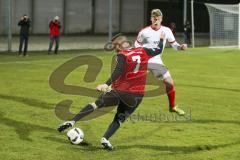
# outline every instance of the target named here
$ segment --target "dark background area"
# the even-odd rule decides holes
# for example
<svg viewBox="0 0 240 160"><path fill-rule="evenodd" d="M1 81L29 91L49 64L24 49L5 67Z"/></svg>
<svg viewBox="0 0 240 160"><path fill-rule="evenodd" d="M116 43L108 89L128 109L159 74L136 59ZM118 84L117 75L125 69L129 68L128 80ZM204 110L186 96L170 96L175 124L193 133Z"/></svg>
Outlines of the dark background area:
<svg viewBox="0 0 240 160"><path fill-rule="evenodd" d="M175 23L177 27L177 32L183 32L183 0L172 0L166 1L148 0L150 1L146 1L145 20L146 24L144 25L149 25L151 24L150 19L150 14L151 10L155 8L159 8L162 11L163 15L163 20L162 24L165 26L169 26L171 22ZM209 31L209 16L207 8L204 4L205 3L227 4L235 4L239 3L239 0L195 0L194 3L194 9L195 31L198 32L208 33ZM192 1L188 0L187 11L187 19L190 23L191 21L191 2Z"/></svg>

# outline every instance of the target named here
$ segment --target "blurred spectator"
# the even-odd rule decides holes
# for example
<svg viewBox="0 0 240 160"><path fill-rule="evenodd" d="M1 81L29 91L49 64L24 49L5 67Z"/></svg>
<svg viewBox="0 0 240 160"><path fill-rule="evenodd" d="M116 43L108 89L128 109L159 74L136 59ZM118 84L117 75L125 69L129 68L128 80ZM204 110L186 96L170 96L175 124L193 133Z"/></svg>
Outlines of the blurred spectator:
<svg viewBox="0 0 240 160"><path fill-rule="evenodd" d="M189 22L190 21L186 21L184 25L184 39L186 44L190 45L191 43L191 39L190 35L191 31L191 26Z"/></svg>
<svg viewBox="0 0 240 160"><path fill-rule="evenodd" d="M176 25L173 21L170 25L170 28L174 36L176 37Z"/></svg>
<svg viewBox="0 0 240 160"><path fill-rule="evenodd" d="M24 53L23 55L26 56L27 56L28 42L29 32L30 24L30 20L28 16L27 15L23 15L18 23L18 26L22 27L20 29L20 39L19 52L19 56L22 56L22 54L23 42L24 44Z"/></svg>
<svg viewBox="0 0 240 160"><path fill-rule="evenodd" d="M54 53L57 54L59 46L60 35L60 31L61 25L59 19L58 15L57 17L56 15L53 20L49 23L50 35L50 42L48 52L49 55L51 53L51 49L52 49L54 42L55 44L55 49Z"/></svg>

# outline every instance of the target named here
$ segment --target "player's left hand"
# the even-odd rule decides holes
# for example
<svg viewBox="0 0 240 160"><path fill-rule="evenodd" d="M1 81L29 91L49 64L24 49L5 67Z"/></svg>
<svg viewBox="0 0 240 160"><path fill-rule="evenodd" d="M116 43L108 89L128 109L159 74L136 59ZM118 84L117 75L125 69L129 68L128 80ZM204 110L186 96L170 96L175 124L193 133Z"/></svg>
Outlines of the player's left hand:
<svg viewBox="0 0 240 160"><path fill-rule="evenodd" d="M181 44L180 46L181 50L186 50L188 48L187 45L188 44Z"/></svg>
<svg viewBox="0 0 240 160"><path fill-rule="evenodd" d="M101 84L99 85L98 85L96 89L99 91L103 92L107 92L108 90L108 85L106 84Z"/></svg>
<svg viewBox="0 0 240 160"><path fill-rule="evenodd" d="M161 32L160 37L160 39L165 39L165 33L163 32Z"/></svg>

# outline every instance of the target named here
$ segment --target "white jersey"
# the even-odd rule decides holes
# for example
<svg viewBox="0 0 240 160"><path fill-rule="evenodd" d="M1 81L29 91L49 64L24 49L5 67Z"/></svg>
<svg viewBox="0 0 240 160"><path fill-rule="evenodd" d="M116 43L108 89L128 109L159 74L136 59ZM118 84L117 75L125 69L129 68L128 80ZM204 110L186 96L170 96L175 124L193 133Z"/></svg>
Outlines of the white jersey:
<svg viewBox="0 0 240 160"><path fill-rule="evenodd" d="M176 41L174 36L170 28L163 26L159 27L161 28L157 30L155 30L151 28L153 27L149 26L140 31L137 38L135 42L135 47L141 47L152 48L156 48L159 43L160 39L160 36L162 32L165 34L165 38L163 42L163 50L164 50L166 43L167 40L172 46L179 46L179 45ZM162 60L161 59L161 55L157 55L149 60L149 63L151 63L151 62L163 64Z"/></svg>

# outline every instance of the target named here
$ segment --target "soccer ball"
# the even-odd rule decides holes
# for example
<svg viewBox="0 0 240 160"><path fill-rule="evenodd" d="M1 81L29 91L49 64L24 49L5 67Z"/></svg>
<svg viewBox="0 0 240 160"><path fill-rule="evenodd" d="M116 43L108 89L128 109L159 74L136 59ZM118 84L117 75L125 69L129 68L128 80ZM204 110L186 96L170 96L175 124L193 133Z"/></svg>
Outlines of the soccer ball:
<svg viewBox="0 0 240 160"><path fill-rule="evenodd" d="M84 138L84 134L82 130L79 128L74 128L72 129L67 132L67 136L69 140L71 143L76 145L81 143L82 142Z"/></svg>

